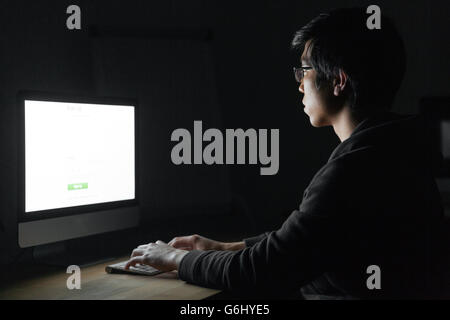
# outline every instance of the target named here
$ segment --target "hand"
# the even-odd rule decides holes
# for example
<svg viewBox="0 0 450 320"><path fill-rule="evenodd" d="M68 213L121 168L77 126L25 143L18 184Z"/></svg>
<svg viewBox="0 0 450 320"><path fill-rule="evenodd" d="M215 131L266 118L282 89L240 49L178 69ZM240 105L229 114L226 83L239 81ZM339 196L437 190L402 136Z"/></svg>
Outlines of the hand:
<svg viewBox="0 0 450 320"><path fill-rule="evenodd" d="M146 245L141 245L134 249L129 260L124 268L128 270L130 266L134 266L138 264L151 266L159 270L169 272L167 271L177 270L182 259L188 252L184 250L173 248L175 247L170 246L162 241L159 240L154 243L150 243Z"/></svg>
<svg viewBox="0 0 450 320"><path fill-rule="evenodd" d="M219 251L226 250L239 250L244 248L245 246L244 242L225 243L217 241L195 234L188 236L176 237L169 242L169 245L179 249L186 250L215 250Z"/></svg>

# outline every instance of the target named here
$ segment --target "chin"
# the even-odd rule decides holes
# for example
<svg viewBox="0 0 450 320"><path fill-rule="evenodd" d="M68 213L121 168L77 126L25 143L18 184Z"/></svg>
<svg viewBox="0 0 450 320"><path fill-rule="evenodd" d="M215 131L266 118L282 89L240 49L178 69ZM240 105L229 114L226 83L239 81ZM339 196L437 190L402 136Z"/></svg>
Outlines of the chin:
<svg viewBox="0 0 450 320"><path fill-rule="evenodd" d="M310 122L312 126L318 128L316 127L320 127L323 126L319 123L313 120L314 119L310 117Z"/></svg>
<svg viewBox="0 0 450 320"><path fill-rule="evenodd" d="M322 127L330 125L325 121L323 119L312 116L309 116L309 118L310 122L313 127Z"/></svg>
<svg viewBox="0 0 450 320"><path fill-rule="evenodd" d="M330 124L329 120L326 114L322 113L320 109L315 106L311 108L312 107L309 107L305 106L304 110L305 114L309 117L310 122L313 127L320 127L329 126Z"/></svg>
<svg viewBox="0 0 450 320"><path fill-rule="evenodd" d="M315 114L314 110L312 110L306 106L305 106L304 110L305 114L309 117L310 122L313 127L321 127L325 125L326 125L323 120L325 120L321 117L316 114Z"/></svg>

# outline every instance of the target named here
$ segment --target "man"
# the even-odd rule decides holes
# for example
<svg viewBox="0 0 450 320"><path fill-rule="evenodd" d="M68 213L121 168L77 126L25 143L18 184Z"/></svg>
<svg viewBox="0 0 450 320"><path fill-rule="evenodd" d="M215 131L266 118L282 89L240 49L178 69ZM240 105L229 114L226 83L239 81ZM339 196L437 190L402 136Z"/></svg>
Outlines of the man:
<svg viewBox="0 0 450 320"><path fill-rule="evenodd" d="M314 127L332 126L341 142L331 155L328 161L317 173L305 191L300 208L294 211L278 230L236 243L223 243L198 236L178 237L167 244L160 241L135 248L128 266L140 263L168 271L177 269L181 279L198 285L252 294L259 293L269 298L271 294L288 296L300 290L304 297L319 296L354 298L410 298L431 297L433 286L431 275L433 271L433 236L442 215L439 195L432 176L430 152L419 118L396 115L389 112L405 71L405 55L402 41L390 20L383 16L380 30L367 30L365 9L353 8L335 10L317 17L297 32L293 40L293 47L301 52L301 67L293 69L303 97L304 110Z"/></svg>

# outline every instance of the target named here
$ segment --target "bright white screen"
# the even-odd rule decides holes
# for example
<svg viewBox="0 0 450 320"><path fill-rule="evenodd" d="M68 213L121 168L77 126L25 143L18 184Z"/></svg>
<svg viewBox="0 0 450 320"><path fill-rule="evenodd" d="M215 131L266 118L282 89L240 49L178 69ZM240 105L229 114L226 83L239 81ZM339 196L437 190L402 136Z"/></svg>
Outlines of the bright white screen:
<svg viewBox="0 0 450 320"><path fill-rule="evenodd" d="M135 145L134 106L54 102L25 100L25 212L35 211L134 199L135 195Z"/></svg>

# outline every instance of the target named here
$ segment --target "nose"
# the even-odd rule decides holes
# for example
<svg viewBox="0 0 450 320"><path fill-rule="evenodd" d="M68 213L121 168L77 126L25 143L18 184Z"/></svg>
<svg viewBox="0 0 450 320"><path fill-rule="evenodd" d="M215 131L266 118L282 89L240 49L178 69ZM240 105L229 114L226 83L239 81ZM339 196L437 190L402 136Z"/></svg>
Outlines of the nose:
<svg viewBox="0 0 450 320"><path fill-rule="evenodd" d="M303 79L302 79L299 86L299 91L304 94L304 92Z"/></svg>

